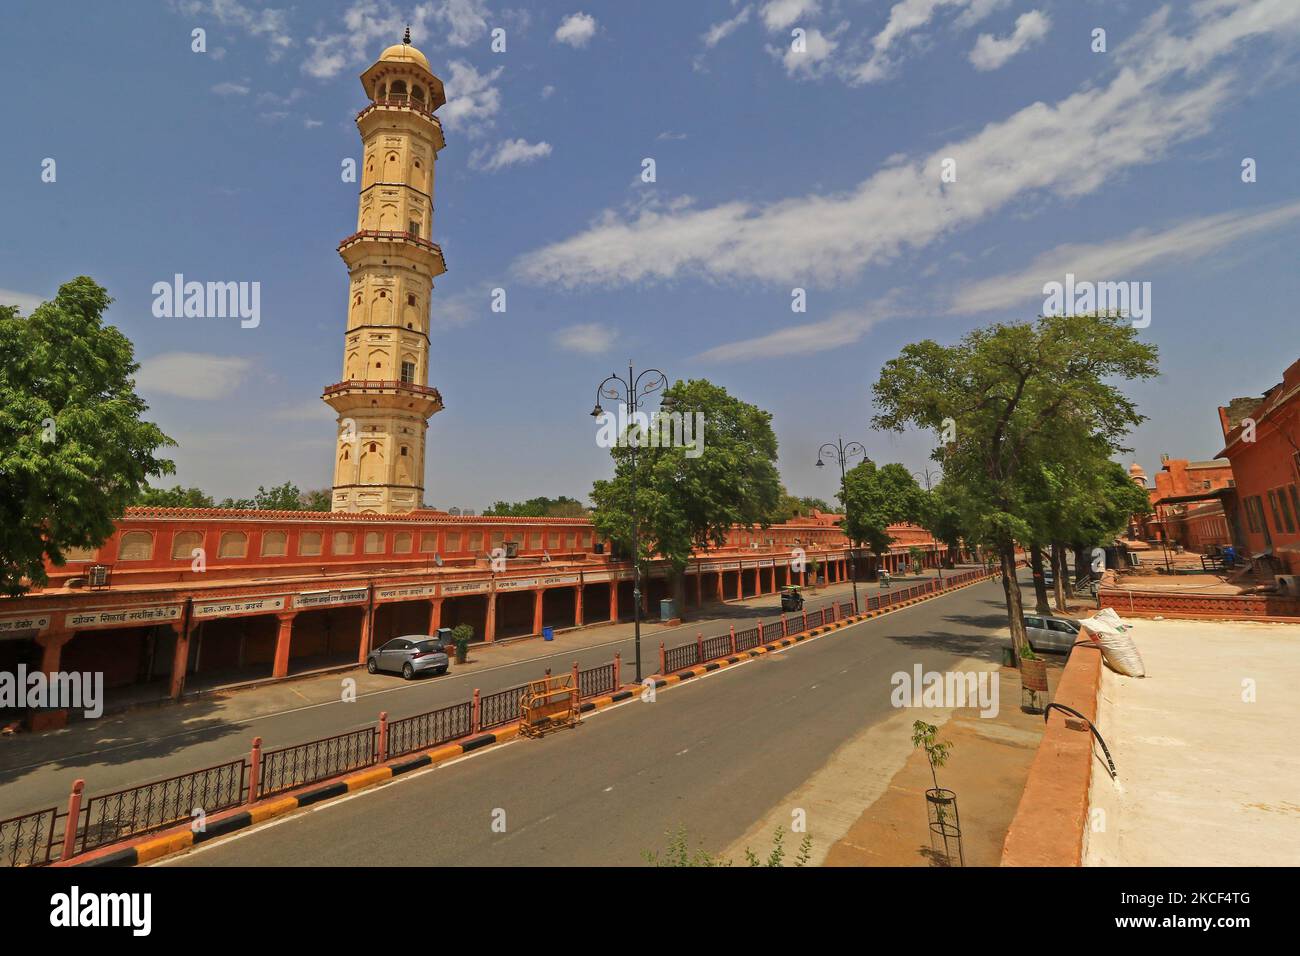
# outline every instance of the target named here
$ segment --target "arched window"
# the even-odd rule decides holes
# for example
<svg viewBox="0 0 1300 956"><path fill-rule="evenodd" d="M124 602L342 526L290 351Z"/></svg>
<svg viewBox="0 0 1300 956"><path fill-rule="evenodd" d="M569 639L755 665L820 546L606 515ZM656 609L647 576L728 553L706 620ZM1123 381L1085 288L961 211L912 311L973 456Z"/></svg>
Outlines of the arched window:
<svg viewBox="0 0 1300 956"><path fill-rule="evenodd" d="M424 91L422 87L418 85L412 85L412 96L417 100L423 102L424 98Z"/></svg>
<svg viewBox="0 0 1300 956"><path fill-rule="evenodd" d="M150 532L137 531L124 534L120 539L118 557L118 561L129 561L148 560L152 557L153 536Z"/></svg>
<svg viewBox="0 0 1300 956"><path fill-rule="evenodd" d="M245 558L247 551L247 535L242 532L224 532L219 541L218 558Z"/></svg>
<svg viewBox="0 0 1300 956"><path fill-rule="evenodd" d="M203 547L203 535L198 532L180 532L173 536L171 555L172 560L192 560L194 549Z"/></svg>
<svg viewBox="0 0 1300 956"><path fill-rule="evenodd" d="M354 548L353 537L350 532L342 531L334 532L332 543L332 553L336 555L341 555L352 554Z"/></svg>
<svg viewBox="0 0 1300 956"><path fill-rule="evenodd" d="M284 556L287 552L287 534L282 531L267 531L262 534L261 551L261 556Z"/></svg>
<svg viewBox="0 0 1300 956"><path fill-rule="evenodd" d="M365 534L364 543L364 552L370 554L381 553L383 550L383 534L372 531Z"/></svg>
<svg viewBox="0 0 1300 956"><path fill-rule="evenodd" d="M306 556L315 556L321 554L322 540L322 535L318 532L305 531L300 534L299 540L298 551L299 555Z"/></svg>
<svg viewBox="0 0 1300 956"><path fill-rule="evenodd" d="M395 535L393 551L396 554L405 554L411 552L413 539L411 532L400 532Z"/></svg>

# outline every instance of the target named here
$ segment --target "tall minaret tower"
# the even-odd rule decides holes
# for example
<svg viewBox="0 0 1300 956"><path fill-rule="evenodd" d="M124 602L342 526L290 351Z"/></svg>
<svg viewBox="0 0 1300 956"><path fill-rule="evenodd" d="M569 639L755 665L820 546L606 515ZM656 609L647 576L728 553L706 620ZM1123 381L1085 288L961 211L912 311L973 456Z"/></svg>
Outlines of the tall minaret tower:
<svg viewBox="0 0 1300 956"><path fill-rule="evenodd" d="M357 231L337 246L349 272L349 295L342 381L327 387L322 398L337 412L339 425L333 486L333 510L378 513L406 512L423 506L426 420L444 407L438 390L428 386L429 316L433 278L447 270L440 247L431 241L435 160L445 142L435 111L445 103L444 87L421 52L410 45L409 27L402 43L388 48L360 78L370 103L356 118L364 146Z"/></svg>

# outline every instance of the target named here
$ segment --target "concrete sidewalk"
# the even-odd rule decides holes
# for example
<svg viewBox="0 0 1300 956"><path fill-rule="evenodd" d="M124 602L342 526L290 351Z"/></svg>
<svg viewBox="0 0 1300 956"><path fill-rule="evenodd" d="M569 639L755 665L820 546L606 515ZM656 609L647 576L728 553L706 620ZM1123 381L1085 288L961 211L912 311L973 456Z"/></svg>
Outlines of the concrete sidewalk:
<svg viewBox="0 0 1300 956"><path fill-rule="evenodd" d="M1092 822L1085 836L1085 865L1154 866L1235 866L1294 865L1300 858L1300 761L1294 745L1295 729L1300 719L1300 625L1238 622L1159 621L1133 618L1130 632L1144 660L1147 677L1137 680L1103 668L1097 724L1114 757L1118 776L1113 782L1100 764L1094 764L1089 803Z"/></svg>

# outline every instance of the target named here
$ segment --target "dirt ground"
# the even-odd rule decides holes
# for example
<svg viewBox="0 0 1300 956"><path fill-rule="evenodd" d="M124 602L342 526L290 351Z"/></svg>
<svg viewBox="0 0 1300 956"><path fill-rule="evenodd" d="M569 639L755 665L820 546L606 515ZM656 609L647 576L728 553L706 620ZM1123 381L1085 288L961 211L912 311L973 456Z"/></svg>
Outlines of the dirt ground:
<svg viewBox="0 0 1300 956"><path fill-rule="evenodd" d="M999 866L1002 845L1020 798L1029 769L1045 727L1042 715L1024 713L1020 708L1020 685L1017 670L1003 667L1000 671L1000 708L997 717L981 718L975 709L956 709L940 728L939 738L952 743L951 759L938 772L939 785L956 792L965 866ZM821 864L828 866L944 866L942 858L931 849L924 792L934 785L924 753L918 750L911 752L880 795L862 811L847 833L830 848ZM1054 690L1064 662L1052 659L1048 663L1049 686Z"/></svg>

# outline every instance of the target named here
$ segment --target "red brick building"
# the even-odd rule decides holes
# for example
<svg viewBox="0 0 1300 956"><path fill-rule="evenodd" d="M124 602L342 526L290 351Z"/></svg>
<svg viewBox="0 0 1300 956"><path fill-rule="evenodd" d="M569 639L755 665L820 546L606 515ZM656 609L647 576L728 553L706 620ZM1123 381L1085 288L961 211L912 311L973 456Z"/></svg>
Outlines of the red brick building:
<svg viewBox="0 0 1300 956"><path fill-rule="evenodd" d="M49 585L16 599L0 599L0 670L14 670L19 663L48 671L103 671L107 687L155 685L156 695L178 697L186 686L283 677L319 667L362 662L370 648L402 633L430 633L438 627L470 623L477 640L489 641L630 618L633 610L632 570L626 561L616 560L586 518L464 517L431 510L385 514L132 508L100 548L70 556L65 567L48 567ZM774 592L788 583L808 583L807 574L792 569L791 554L800 548L830 584L849 578L847 542L835 515L818 514L770 528L734 528L725 547L697 555L686 570L687 609L714 600L733 600ZM914 545L925 549L927 566L938 561L938 546L923 529L899 525L891 552L863 563L859 576L870 574L877 562L897 573ZM643 613L658 615L658 600L669 596L666 564L649 567L642 596ZM106 580L98 586L91 568L105 568Z"/></svg>
<svg viewBox="0 0 1300 956"><path fill-rule="evenodd" d="M1241 542L1233 527L1233 516L1235 480L1231 462L1224 458L1196 461L1165 456L1151 486L1146 487L1153 512L1142 521L1141 538L1178 544L1187 550L1203 553L1215 546L1226 546ZM1145 477L1141 467L1135 464L1128 469L1134 480L1146 486Z"/></svg>
<svg viewBox="0 0 1300 956"><path fill-rule="evenodd" d="M1262 398L1237 399L1218 409L1225 445L1221 455L1230 459L1237 489L1239 523L1249 552L1272 565L1276 573L1300 574L1300 360L1285 370L1282 381L1265 392Z"/></svg>

